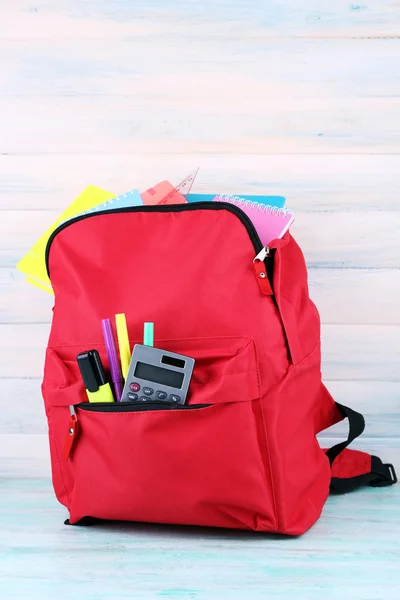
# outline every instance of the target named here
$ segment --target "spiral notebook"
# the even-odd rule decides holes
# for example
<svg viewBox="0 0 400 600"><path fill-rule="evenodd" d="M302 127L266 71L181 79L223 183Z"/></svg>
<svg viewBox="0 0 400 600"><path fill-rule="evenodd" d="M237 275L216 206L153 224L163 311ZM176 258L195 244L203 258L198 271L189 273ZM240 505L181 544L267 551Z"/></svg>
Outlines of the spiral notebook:
<svg viewBox="0 0 400 600"><path fill-rule="evenodd" d="M143 205L141 196L138 190L134 189L114 197L112 197L102 203L97 204L75 214L60 222L59 225L78 217L104 211Z"/></svg>
<svg viewBox="0 0 400 600"><path fill-rule="evenodd" d="M293 213L287 209L255 202L242 198L225 195L215 196L213 201L218 202L226 202L237 206L244 211L251 220L257 231L261 241L264 246L270 244L272 240L283 237L286 232L294 221Z"/></svg>
<svg viewBox="0 0 400 600"><path fill-rule="evenodd" d="M279 208L284 208L286 201L285 197L281 196L271 195L253 195L245 194L245 197L240 196L236 195L216 193L211 194L189 193L187 197L187 202L192 203L196 202L213 201L216 196L222 196L226 199L228 198L244 200L248 200L253 202L257 202L261 204L271 205L275 206Z"/></svg>

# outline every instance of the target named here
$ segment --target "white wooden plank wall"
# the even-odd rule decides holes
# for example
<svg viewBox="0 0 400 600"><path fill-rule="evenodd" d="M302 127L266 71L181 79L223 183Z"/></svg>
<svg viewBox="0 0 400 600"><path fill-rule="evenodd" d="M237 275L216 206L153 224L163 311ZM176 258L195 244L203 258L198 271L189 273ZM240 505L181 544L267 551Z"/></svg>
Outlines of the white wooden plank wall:
<svg viewBox="0 0 400 600"><path fill-rule="evenodd" d="M323 323L324 379L337 398L362 410L369 418L367 434L391 438L398 435L400 388L400 261L399 144L400 134L399 3L394 0L372 0L362 4L338 0L286 0L269 2L258 0L142 0L46 0L0 0L0 392L2 409L0 450L9 444L10 435L46 433L40 390L43 356L50 319L51 297L25 284L14 265L50 222L89 182L117 193L136 186L142 189L165 177L176 182L196 166L201 166L196 191L284 194L297 215L293 232L304 248L310 271L310 291L320 310Z"/></svg>

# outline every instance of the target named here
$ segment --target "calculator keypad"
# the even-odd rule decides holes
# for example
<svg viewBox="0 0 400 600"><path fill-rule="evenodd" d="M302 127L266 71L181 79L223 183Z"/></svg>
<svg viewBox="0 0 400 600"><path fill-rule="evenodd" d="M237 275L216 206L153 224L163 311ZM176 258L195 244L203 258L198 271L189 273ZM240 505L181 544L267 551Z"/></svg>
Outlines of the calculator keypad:
<svg viewBox="0 0 400 600"><path fill-rule="evenodd" d="M134 382L129 385L129 387L132 391L127 394L127 400L134 402L138 401L140 402L161 400L175 403L179 403L181 401L181 397L176 394L172 394L168 395L168 393L162 390L155 390L149 387L142 387L136 382ZM137 395L140 390L141 392L141 396Z"/></svg>

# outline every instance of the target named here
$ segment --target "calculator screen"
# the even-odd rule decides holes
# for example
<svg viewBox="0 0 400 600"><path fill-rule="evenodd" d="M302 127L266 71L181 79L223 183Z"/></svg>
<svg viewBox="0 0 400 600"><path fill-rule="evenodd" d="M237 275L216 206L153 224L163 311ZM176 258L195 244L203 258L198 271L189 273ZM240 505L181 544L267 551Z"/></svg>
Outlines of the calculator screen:
<svg viewBox="0 0 400 600"><path fill-rule="evenodd" d="M181 389L184 378L184 374L169 369L165 369L154 365L141 362L138 361L135 369L134 376L141 379L168 386Z"/></svg>

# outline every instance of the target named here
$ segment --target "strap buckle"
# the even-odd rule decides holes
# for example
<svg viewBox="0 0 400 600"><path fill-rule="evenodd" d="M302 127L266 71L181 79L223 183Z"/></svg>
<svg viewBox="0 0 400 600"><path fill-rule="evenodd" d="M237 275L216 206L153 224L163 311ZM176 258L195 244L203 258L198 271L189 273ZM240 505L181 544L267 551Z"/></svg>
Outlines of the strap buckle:
<svg viewBox="0 0 400 600"><path fill-rule="evenodd" d="M376 472L377 478L372 480L369 484L372 487L383 487L393 485L397 483L397 477L396 472L392 464L388 463L380 465L379 471L377 474Z"/></svg>

